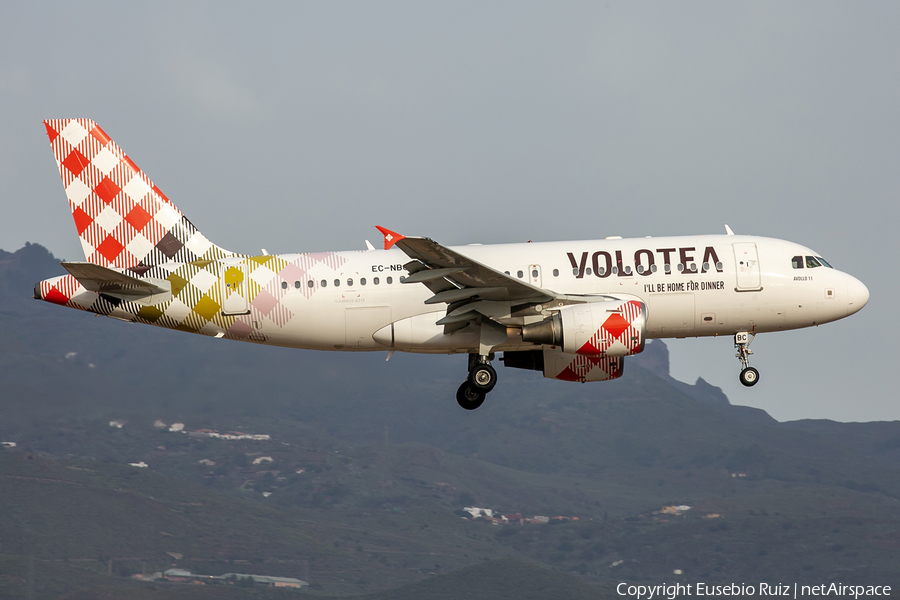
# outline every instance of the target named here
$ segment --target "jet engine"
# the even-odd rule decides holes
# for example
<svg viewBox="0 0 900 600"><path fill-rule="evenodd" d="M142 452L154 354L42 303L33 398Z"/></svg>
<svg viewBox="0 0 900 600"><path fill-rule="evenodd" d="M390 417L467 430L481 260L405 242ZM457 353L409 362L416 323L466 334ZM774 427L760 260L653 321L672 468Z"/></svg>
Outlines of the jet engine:
<svg viewBox="0 0 900 600"><path fill-rule="evenodd" d="M613 380L621 377L624 371L624 358L611 356L603 357L570 354L564 353L557 348L546 347L541 350L525 351L505 351L501 359L506 367L543 371L543 377L567 381L580 382Z"/></svg>
<svg viewBox="0 0 900 600"><path fill-rule="evenodd" d="M644 348L646 333L646 305L638 300L592 302L566 306L544 321L524 326L521 337L525 342L559 347L564 354L592 357L621 357L640 353Z"/></svg>

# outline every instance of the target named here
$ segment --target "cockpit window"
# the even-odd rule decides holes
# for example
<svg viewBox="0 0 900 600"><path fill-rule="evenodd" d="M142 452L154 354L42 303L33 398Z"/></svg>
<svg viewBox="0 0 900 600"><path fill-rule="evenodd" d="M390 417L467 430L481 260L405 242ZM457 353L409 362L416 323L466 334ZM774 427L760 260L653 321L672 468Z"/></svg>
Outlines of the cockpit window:
<svg viewBox="0 0 900 600"><path fill-rule="evenodd" d="M814 257L810 256L806 256L806 267L809 268L813 268L822 266L820 262Z"/></svg>
<svg viewBox="0 0 900 600"><path fill-rule="evenodd" d="M792 267L795 269L800 269L804 267L803 258L802 256L794 256L792 259Z"/></svg>
<svg viewBox="0 0 900 600"><path fill-rule="evenodd" d="M820 257L815 257L822 265L828 268L833 268L824 258Z"/></svg>

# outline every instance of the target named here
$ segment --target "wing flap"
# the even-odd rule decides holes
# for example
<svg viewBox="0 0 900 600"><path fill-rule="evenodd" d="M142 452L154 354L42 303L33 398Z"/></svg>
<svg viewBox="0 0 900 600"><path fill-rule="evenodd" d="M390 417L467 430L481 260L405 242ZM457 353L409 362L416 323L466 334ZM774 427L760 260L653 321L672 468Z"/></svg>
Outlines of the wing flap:
<svg viewBox="0 0 900 600"><path fill-rule="evenodd" d="M428 282L465 271L467 267L453 267L451 268L441 268L423 269L411 274L404 279L403 283L409 284L412 283Z"/></svg>
<svg viewBox="0 0 900 600"><path fill-rule="evenodd" d="M472 287L470 288L456 288L436 293L435 295L425 300L424 303L429 304L450 303L468 299L476 296L485 297L492 297L498 295L502 295L506 288L500 287Z"/></svg>
<svg viewBox="0 0 900 600"><path fill-rule="evenodd" d="M444 325L444 333L448 334L466 327L477 326L479 334L479 355L488 356L492 349L508 340L507 326L500 322L509 317L511 306L544 303L559 297L555 292L538 287L490 267L428 238L403 236L379 227L385 235L385 249L395 245L413 260L405 265L409 275L403 283L422 283L434 294L423 302L429 304L447 303L449 312L435 324Z"/></svg>
<svg viewBox="0 0 900 600"><path fill-rule="evenodd" d="M439 244L428 238L416 237L404 237L394 243L412 258L418 260L433 270L460 269L441 276L464 289L478 290L473 295L491 294L493 298L515 301L545 302L555 297L551 292L512 277ZM439 293L430 299L428 303L456 301L470 296L455 297L454 290L448 290L448 296L451 300L438 299Z"/></svg>

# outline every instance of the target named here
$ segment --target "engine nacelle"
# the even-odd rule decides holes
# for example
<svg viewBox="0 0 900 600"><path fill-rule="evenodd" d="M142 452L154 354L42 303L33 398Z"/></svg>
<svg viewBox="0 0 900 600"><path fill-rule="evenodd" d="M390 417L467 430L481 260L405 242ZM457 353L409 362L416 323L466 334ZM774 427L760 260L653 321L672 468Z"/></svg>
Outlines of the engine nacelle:
<svg viewBox="0 0 900 600"><path fill-rule="evenodd" d="M624 358L620 356L590 356L565 353L555 349L545 348L543 352L544 364L543 373L544 377L573 382L605 381L620 378L624 371Z"/></svg>
<svg viewBox="0 0 900 600"><path fill-rule="evenodd" d="M620 378L624 371L624 357L596 357L563 353L559 348L546 348L542 350L524 351L506 351L501 359L506 367L543 371L543 377L575 382L604 381Z"/></svg>
<svg viewBox="0 0 900 600"><path fill-rule="evenodd" d="M646 307L644 303L636 300L608 301L577 304L564 307L551 317L541 322L525 326L522 331L523 341L545 345L557 346L566 354L594 357L620 357L636 354L643 351L646 337Z"/></svg>

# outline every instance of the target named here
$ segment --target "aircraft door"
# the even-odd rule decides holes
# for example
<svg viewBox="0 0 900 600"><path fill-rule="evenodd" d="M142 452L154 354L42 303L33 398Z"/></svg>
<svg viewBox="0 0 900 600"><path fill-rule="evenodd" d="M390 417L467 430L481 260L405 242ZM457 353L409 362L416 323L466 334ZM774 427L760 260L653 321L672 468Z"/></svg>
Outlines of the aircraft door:
<svg viewBox="0 0 900 600"><path fill-rule="evenodd" d="M533 264L528 266L528 270L529 282L533 285L537 287L542 287L542 276L541 269L540 265Z"/></svg>
<svg viewBox="0 0 900 600"><path fill-rule="evenodd" d="M734 243L733 247L735 259L736 273L736 291L756 291L761 290L760 268L759 264L756 244L751 242L745 242L743 243Z"/></svg>
<svg viewBox="0 0 900 600"><path fill-rule="evenodd" d="M249 284L247 276L247 267L242 259L230 258L221 262L222 274L220 279L222 298L222 316L249 314Z"/></svg>

